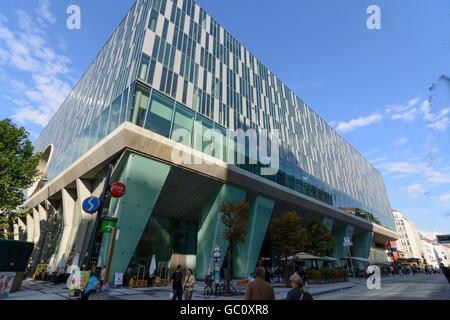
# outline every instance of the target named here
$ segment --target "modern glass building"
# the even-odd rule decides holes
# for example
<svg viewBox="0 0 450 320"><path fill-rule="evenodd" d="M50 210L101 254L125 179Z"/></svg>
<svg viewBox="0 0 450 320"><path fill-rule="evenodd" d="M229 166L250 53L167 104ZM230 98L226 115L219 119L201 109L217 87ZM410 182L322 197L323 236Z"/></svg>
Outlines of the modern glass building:
<svg viewBox="0 0 450 320"><path fill-rule="evenodd" d="M202 278L211 261L210 256L216 244L226 250L218 208L221 202L246 200L251 204L247 241L236 248L233 268L236 276L245 276L253 270L260 255L270 218L287 210L294 210L306 220L313 217L322 219L332 232L337 245L335 256L339 258L347 256L342 245L343 237L354 237L353 255L367 258L374 243L396 239L395 226L387 194L381 174L244 47L192 0L137 0L131 9L35 143L37 151L45 152L40 168L46 178L37 183L29 192L28 207L33 208L33 215L17 225L17 236L36 241L35 264L53 258L55 267L70 263L78 254L80 267L84 262L90 241L96 241L96 258L99 265L105 264L109 234L91 237L94 217L81 211L81 203L87 197L101 192L108 162L114 164L113 178L126 184L128 191L124 198L108 200L104 214L119 218L120 237L113 258L113 272L124 272L129 266L148 265L153 254L161 265L182 261L195 269L198 277ZM280 153L276 160L278 170L267 176L264 169L275 164L265 161L249 147L252 137L248 132L254 132L259 149L268 141L272 155ZM173 157L181 151L193 161L178 163ZM247 133L248 145L244 150L238 147L241 133ZM179 136L180 129L187 134Z"/></svg>

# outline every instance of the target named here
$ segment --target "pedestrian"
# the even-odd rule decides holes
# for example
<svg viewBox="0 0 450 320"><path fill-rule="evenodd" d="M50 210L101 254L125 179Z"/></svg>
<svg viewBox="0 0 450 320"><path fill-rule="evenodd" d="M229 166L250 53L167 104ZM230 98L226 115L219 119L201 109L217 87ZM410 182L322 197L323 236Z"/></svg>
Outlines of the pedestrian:
<svg viewBox="0 0 450 320"><path fill-rule="evenodd" d="M185 279L184 287L185 293L185 300L192 300L192 296L194 288L195 282L195 275L194 277L192 273L193 273L191 269L188 269L187 275Z"/></svg>
<svg viewBox="0 0 450 320"><path fill-rule="evenodd" d="M25 271L24 279L26 279L30 276L29 275L31 268L31 264L28 264Z"/></svg>
<svg viewBox="0 0 450 320"><path fill-rule="evenodd" d="M183 266L179 265L176 267L176 271L172 274L171 279L171 293L173 293L172 301L173 300L182 300L183 289L182 280L183 275L182 274L182 267Z"/></svg>
<svg viewBox="0 0 450 320"><path fill-rule="evenodd" d="M415 275L416 271L416 267L414 266L412 267L412 271L413 277Z"/></svg>
<svg viewBox="0 0 450 320"><path fill-rule="evenodd" d="M445 265L441 263L440 265L440 269L441 271L444 275L449 283L450 286L450 270L449 268L444 266Z"/></svg>
<svg viewBox="0 0 450 320"><path fill-rule="evenodd" d="M88 284L82 294L81 299L82 300L89 300L90 295L98 289L99 285L99 279L100 275L98 271L91 275L88 281Z"/></svg>
<svg viewBox="0 0 450 320"><path fill-rule="evenodd" d="M306 267L307 266L302 266L300 269L300 274L299 274L303 282L305 287L308 288L307 276Z"/></svg>
<svg viewBox="0 0 450 320"><path fill-rule="evenodd" d="M245 296L245 300L275 300L275 296L274 291L271 285L264 280L265 274L265 269L262 267L258 267L255 272L256 280L250 283L249 284Z"/></svg>
<svg viewBox="0 0 450 320"><path fill-rule="evenodd" d="M292 274L294 275L291 275L290 280L292 288L288 293L286 299L287 300L313 300L313 299L312 295L308 292L307 292L303 286L303 282L301 278L301 277L296 274Z"/></svg>

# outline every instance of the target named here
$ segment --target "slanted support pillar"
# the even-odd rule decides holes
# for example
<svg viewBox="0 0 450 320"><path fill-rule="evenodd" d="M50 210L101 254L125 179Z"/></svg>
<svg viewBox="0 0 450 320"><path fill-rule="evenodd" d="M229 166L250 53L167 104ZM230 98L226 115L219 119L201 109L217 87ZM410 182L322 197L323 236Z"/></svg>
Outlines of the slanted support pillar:
<svg viewBox="0 0 450 320"><path fill-rule="evenodd" d="M26 217L26 226L27 234L26 238L28 242L34 242L34 221L32 216L28 214Z"/></svg>
<svg viewBox="0 0 450 320"><path fill-rule="evenodd" d="M360 234L353 239L353 245L351 249L352 255L356 257L369 258L371 246L372 246L373 232L369 231ZM359 267L358 268L365 270L367 266L367 262L357 261L352 262Z"/></svg>
<svg viewBox="0 0 450 320"><path fill-rule="evenodd" d="M216 245L218 245L221 252L221 257L219 261L220 265L222 265L228 246L228 241L223 239L223 233L225 229L221 219L222 215L219 211L220 205L224 202L229 202L242 201L245 199L246 191L227 185L223 185L220 190L205 203L200 212L198 233L197 240L196 279L203 279L209 267L213 268L211 256Z"/></svg>
<svg viewBox="0 0 450 320"><path fill-rule="evenodd" d="M89 180L81 179L76 179L77 197L78 199L76 205L78 212L80 212L80 222L75 242L75 255L79 254L80 257L79 262L80 265L84 260L82 256L83 252L83 247L86 240L89 229L90 222L94 223L95 217L96 219L96 214L89 214L85 212L82 207L84 200L92 196L91 187L91 183Z"/></svg>
<svg viewBox="0 0 450 320"><path fill-rule="evenodd" d="M233 274L235 278L247 278L250 274L254 272L265 236L272 214L275 203L275 201L261 196L257 196L249 201L250 210L247 225L247 235L244 243L239 243L235 245L233 253Z"/></svg>
<svg viewBox="0 0 450 320"><path fill-rule="evenodd" d="M351 240L352 239L354 228L352 225L345 225L345 226L333 231L332 233L335 245L335 250L332 256L338 259L345 258L348 256L348 247L344 246L344 238L348 236ZM339 266L343 267L347 265L346 264L345 260L341 260L343 261L332 261L331 265L335 266Z"/></svg>

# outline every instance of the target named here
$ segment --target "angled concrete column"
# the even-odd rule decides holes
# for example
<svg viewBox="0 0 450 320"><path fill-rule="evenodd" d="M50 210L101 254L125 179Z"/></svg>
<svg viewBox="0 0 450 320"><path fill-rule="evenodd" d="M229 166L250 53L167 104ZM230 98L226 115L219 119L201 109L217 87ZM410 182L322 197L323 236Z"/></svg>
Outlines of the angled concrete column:
<svg viewBox="0 0 450 320"><path fill-rule="evenodd" d="M250 212L247 224L247 235L244 243L239 243L235 245L233 255L233 276L237 278L247 278L254 270L256 266L262 246L272 214L275 203L275 201L261 196L257 196L249 201L250 208Z"/></svg>
<svg viewBox="0 0 450 320"><path fill-rule="evenodd" d="M127 158L122 160L123 168L118 176L112 178L114 182L118 181L125 184L127 191L124 197L119 200L112 198L110 206L108 216L114 216L118 218L118 223L119 237L115 244L114 253L112 259L109 282L113 281L115 273L123 273L125 272L137 246L150 217L170 170L170 166L160 162L135 154L130 154ZM106 232L103 236L98 265L105 266L110 240L111 234Z"/></svg>
<svg viewBox="0 0 450 320"><path fill-rule="evenodd" d="M80 220L76 215L75 205L76 201L76 193L74 190L66 189L65 188L61 190L62 194L62 211L64 223L64 227L62 236L57 255L56 260L55 266L59 265L63 258L67 264L68 263L67 259L73 244L76 234Z"/></svg>
<svg viewBox="0 0 450 320"><path fill-rule="evenodd" d="M88 198L92 196L91 187L91 181L83 179L76 179L77 197L77 209L80 213L80 223L78 229L77 236L75 242L75 253L80 255L79 263L81 264L83 260L81 257L85 240L87 237L90 222L94 221L96 216L95 214L89 214L85 212L82 208L83 201Z"/></svg>
<svg viewBox="0 0 450 320"><path fill-rule="evenodd" d="M18 219L18 225L19 239L17 240L27 240L26 237L26 224L20 219Z"/></svg>
<svg viewBox="0 0 450 320"><path fill-rule="evenodd" d="M47 235L48 230L47 229L47 213L44 207L40 204L39 204L37 210L39 214L39 223L40 237L37 243L35 248L36 252L35 261L37 264L41 263L41 259L43 247L44 246Z"/></svg>
<svg viewBox="0 0 450 320"><path fill-rule="evenodd" d="M354 228L352 225L345 225L345 226L333 231L332 233L335 245L335 249L334 252L332 256L339 259L344 258L348 256L348 248L343 245L345 236L346 237L350 237L351 240L353 234ZM347 263L344 260L340 261L333 261L331 264L334 266L345 266L346 264Z"/></svg>
<svg viewBox="0 0 450 320"><path fill-rule="evenodd" d="M227 185L223 185L217 193L209 199L207 203L202 207L199 218L199 223L197 241L196 277L198 279L202 279L206 273L209 266L212 265L212 261L211 257L216 245L218 245L221 251L222 255L219 262L222 265L228 246L228 241L223 239L223 232L225 228L220 217L222 216L219 212L219 208L222 202L244 201L246 192L240 189Z"/></svg>
<svg viewBox="0 0 450 320"><path fill-rule="evenodd" d="M38 244L40 237L40 218L39 211L35 208L32 209L33 213L34 229L34 235L33 240L36 246Z"/></svg>
<svg viewBox="0 0 450 320"><path fill-rule="evenodd" d="M28 242L34 242L34 221L32 216L28 215L26 217L26 227L27 233L26 238Z"/></svg>
<svg viewBox="0 0 450 320"><path fill-rule="evenodd" d="M20 240L19 237L19 227L18 223L16 223L13 225L14 235L14 240Z"/></svg>
<svg viewBox="0 0 450 320"><path fill-rule="evenodd" d="M370 250L372 245L373 233L374 232L365 232L360 234L353 239L353 245L351 249L352 256L357 257L368 258L370 254ZM354 261L353 263L357 265L359 269L363 269L365 270L367 266L367 263L360 261Z"/></svg>
<svg viewBox="0 0 450 320"><path fill-rule="evenodd" d="M331 232L333 227L334 221L332 218L328 217L323 217L322 219L322 223L327 227L330 232Z"/></svg>

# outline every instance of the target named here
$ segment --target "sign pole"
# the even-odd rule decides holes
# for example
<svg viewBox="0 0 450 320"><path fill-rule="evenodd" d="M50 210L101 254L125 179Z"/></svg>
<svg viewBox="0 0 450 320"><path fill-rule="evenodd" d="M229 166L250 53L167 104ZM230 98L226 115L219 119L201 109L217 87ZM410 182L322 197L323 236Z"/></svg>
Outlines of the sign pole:
<svg viewBox="0 0 450 320"><path fill-rule="evenodd" d="M108 278L109 280L109 276L114 248L116 239L117 231L117 227L113 229L113 230L110 242L107 260L104 276L104 279L105 283L109 283Z"/></svg>
<svg viewBox="0 0 450 320"><path fill-rule="evenodd" d="M350 246L348 246L348 254L350 258L351 267L353 276L354 279L355 277L355 275L353 266L351 254L350 250Z"/></svg>
<svg viewBox="0 0 450 320"><path fill-rule="evenodd" d="M85 270L90 270L90 264L92 257L94 247L98 230L102 216L106 195L109 188L110 178L112 170L113 165L109 164L108 170L102 195L100 201L100 205L98 210L95 224L92 237L90 244L89 252L87 260L85 267Z"/></svg>

